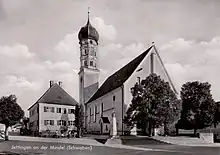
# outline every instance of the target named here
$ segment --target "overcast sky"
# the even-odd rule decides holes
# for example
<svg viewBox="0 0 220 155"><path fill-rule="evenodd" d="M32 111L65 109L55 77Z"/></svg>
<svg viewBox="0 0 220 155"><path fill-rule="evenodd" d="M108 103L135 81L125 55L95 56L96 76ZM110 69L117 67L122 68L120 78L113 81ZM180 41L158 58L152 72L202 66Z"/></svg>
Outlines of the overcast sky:
<svg viewBox="0 0 220 155"><path fill-rule="evenodd" d="M154 41L169 73L175 84L178 90L180 90L181 85L187 81L199 80L203 82L208 82L212 84L212 92L215 100L220 100L220 81L220 4L220 0L0 0L0 96L11 94L16 94L19 103L25 110L33 104L49 87L49 80L53 80L62 81L64 89L72 95L78 101L78 82L79 58L79 48L77 35L80 28L86 24L88 7L90 5L92 24L98 31L100 35L100 45L99 49L101 70L100 78L101 82L111 74L139 54L149 47L150 43Z"/></svg>

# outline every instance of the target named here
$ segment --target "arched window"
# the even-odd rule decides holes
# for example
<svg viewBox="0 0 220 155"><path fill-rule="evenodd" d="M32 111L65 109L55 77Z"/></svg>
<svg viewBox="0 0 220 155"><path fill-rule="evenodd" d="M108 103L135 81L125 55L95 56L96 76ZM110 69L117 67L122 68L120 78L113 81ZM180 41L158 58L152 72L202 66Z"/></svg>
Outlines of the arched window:
<svg viewBox="0 0 220 155"><path fill-rule="evenodd" d="M88 66L88 64L86 60L84 62L84 66Z"/></svg>
<svg viewBox="0 0 220 155"><path fill-rule="evenodd" d="M87 55L89 50L86 48L85 51L85 55Z"/></svg>
<svg viewBox="0 0 220 155"><path fill-rule="evenodd" d="M93 66L93 61L90 61L90 66Z"/></svg>

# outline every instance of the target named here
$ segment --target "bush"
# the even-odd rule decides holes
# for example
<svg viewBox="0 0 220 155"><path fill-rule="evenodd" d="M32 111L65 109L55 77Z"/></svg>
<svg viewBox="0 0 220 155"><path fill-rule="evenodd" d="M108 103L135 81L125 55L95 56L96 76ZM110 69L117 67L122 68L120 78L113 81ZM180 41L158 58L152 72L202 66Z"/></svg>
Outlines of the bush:
<svg viewBox="0 0 220 155"><path fill-rule="evenodd" d="M25 129L21 128L20 131L20 135L31 135L31 130L27 129Z"/></svg>

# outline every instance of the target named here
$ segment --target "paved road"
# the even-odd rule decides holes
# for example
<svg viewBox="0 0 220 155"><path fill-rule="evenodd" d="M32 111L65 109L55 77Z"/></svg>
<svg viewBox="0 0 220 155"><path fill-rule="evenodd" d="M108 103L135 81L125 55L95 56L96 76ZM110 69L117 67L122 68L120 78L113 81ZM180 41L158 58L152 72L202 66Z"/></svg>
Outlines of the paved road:
<svg viewBox="0 0 220 155"><path fill-rule="evenodd" d="M171 145L143 145L138 147L160 149L160 151L150 151L142 150L128 149L111 147L101 146L91 146L76 144L64 144L60 143L32 142L22 141L24 142L18 141L1 141L0 144L0 152L5 151L9 151L7 154L11 154L10 152L18 153L20 155L31 155L33 154L38 155L36 154L43 155L97 155L110 155L115 154L122 155L126 154L127 155L178 155L219 155L220 153L220 148L216 148L192 147L186 147ZM78 150L81 148L83 150Z"/></svg>

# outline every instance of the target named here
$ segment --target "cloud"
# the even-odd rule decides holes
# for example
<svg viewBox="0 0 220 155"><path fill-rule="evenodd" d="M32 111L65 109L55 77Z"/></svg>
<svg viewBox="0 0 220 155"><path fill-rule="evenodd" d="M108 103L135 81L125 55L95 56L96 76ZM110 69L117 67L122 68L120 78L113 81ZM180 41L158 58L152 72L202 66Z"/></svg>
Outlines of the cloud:
<svg viewBox="0 0 220 155"><path fill-rule="evenodd" d="M102 18L98 17L94 17L96 18L93 18L91 22L92 22L92 26L93 24L94 26L97 30L100 36L104 38L103 39L111 40L115 40L117 36L117 32L114 26L113 25L109 25L105 23L105 22Z"/></svg>
<svg viewBox="0 0 220 155"><path fill-rule="evenodd" d="M72 64L68 62L64 61L56 62L54 63L50 61L46 61L44 62L45 64L46 69L48 69L52 71L63 71L64 72L72 69Z"/></svg>
<svg viewBox="0 0 220 155"><path fill-rule="evenodd" d="M22 58L28 58L26 59L34 57L35 54L33 53L31 53L28 51L28 47L24 45L20 44L16 44L12 46L6 46L8 45L3 46L0 46L0 55L1 55L9 57Z"/></svg>
<svg viewBox="0 0 220 155"><path fill-rule="evenodd" d="M212 92L215 99L218 100L220 99L218 92L218 88L220 87L219 79L220 75L219 66L220 68L220 37L218 36L208 41L200 41L186 40L182 38L171 41L169 43L165 44L159 48L159 52L166 64L168 71L172 76L179 89L185 82L198 80L204 82L208 82L212 84Z"/></svg>
<svg viewBox="0 0 220 155"><path fill-rule="evenodd" d="M9 87L16 88L16 87L20 89L28 89L26 88L33 90L39 90L40 86L40 83L38 82L32 82L28 81L25 77L20 77L13 75L9 75L5 77L8 83L8 85Z"/></svg>
<svg viewBox="0 0 220 155"><path fill-rule="evenodd" d="M67 91L76 99L78 99L78 91L72 90L72 88L78 88L78 79L77 74L74 70L72 64L76 63L74 61L71 63L64 59L73 55L69 54L62 54L64 53L68 53L68 51L63 51L59 56L58 52L52 57L56 60L48 60L46 61L39 58L40 55L35 53L30 52L26 45L18 44L14 44L13 46L7 45L0 45L0 71L1 69L0 78L0 96L12 94L16 95L21 106L25 110L39 98L49 87L49 80L61 81L63 82L64 88ZM60 55L66 55L67 57L60 57ZM73 46L68 48L73 49ZM65 45L62 47L68 47Z"/></svg>

